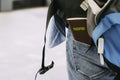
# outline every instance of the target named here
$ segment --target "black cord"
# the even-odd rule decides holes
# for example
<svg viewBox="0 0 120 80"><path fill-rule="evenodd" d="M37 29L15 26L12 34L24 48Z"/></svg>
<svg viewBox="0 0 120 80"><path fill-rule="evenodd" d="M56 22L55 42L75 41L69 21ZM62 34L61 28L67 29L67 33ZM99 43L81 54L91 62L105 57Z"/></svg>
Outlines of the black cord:
<svg viewBox="0 0 120 80"><path fill-rule="evenodd" d="M35 75L35 76L34 80L37 80L37 76L39 72L39 69Z"/></svg>

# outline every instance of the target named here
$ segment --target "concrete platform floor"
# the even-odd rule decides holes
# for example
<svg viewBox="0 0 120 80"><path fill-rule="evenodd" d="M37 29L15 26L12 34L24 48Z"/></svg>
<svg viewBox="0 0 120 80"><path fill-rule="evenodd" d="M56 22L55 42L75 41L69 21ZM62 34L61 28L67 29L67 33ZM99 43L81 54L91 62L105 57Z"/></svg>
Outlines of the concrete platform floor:
<svg viewBox="0 0 120 80"><path fill-rule="evenodd" d="M43 7L45 8L37 8L27 9L15 11L0 13L0 80L34 80L34 77L38 69L40 68L41 64L42 49L43 45L45 26L46 17L47 11L47 7ZM54 68L52 69L44 75L38 75L37 80L68 80L67 76L65 50L65 42L60 45L52 49L47 48L46 53L47 51L46 60L46 65L51 63L52 60L54 60L55 64Z"/></svg>

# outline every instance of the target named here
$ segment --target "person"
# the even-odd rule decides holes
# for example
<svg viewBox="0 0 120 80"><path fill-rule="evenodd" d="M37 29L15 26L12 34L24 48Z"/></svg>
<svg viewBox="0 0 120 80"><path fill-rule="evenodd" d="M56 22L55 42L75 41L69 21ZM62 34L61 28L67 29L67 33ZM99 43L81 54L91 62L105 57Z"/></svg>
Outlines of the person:
<svg viewBox="0 0 120 80"><path fill-rule="evenodd" d="M67 18L78 17L85 17L87 16L87 12L83 10L79 7L80 5L84 0L57 0L53 0L55 5L57 6L56 8L52 9L51 10L55 10L54 13L56 14L52 14L53 13L52 11L51 12L51 15L49 12L48 15L50 14L51 17L47 18L50 20L48 26L48 31L52 33L46 38L51 40L47 42L51 42L48 44L52 46L50 47L53 47L59 44L65 40L65 36L67 38L66 41L66 48L67 62L67 66L69 78L69 80L114 80L116 73L111 70L107 65L108 64L101 65L99 58L99 55L97 53L97 49L94 45L92 46L89 44L83 43L85 42L76 41L74 38L70 28L69 27L69 22L68 24L66 20ZM65 30L67 27L67 35L65 35ZM60 35L55 35L58 33ZM77 4L72 4L75 3Z"/></svg>

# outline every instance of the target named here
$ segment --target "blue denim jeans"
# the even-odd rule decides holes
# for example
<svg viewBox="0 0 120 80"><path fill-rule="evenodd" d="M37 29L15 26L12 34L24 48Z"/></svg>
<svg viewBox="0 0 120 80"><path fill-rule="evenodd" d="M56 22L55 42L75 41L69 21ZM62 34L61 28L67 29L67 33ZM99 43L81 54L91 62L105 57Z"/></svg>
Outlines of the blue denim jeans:
<svg viewBox="0 0 120 80"><path fill-rule="evenodd" d="M115 75L116 77L116 72L115 74L112 70L111 71L105 63L105 65L101 65L100 63L99 56L97 53L97 51L95 47L94 46L88 50L88 49L90 46L90 45L80 42L74 40L70 30L68 30L67 39L66 45L67 59L67 65L69 77L69 80L114 80Z"/></svg>

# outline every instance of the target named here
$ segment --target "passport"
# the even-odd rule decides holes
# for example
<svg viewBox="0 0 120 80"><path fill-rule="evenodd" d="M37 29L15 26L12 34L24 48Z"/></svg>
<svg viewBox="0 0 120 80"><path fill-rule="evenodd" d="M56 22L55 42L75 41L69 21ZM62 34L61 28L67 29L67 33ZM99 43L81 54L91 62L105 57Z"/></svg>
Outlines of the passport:
<svg viewBox="0 0 120 80"><path fill-rule="evenodd" d="M91 44L92 40L91 42L91 38L88 34L87 29L87 18L67 18L67 21L72 32L73 36L76 41L82 42L87 44Z"/></svg>

